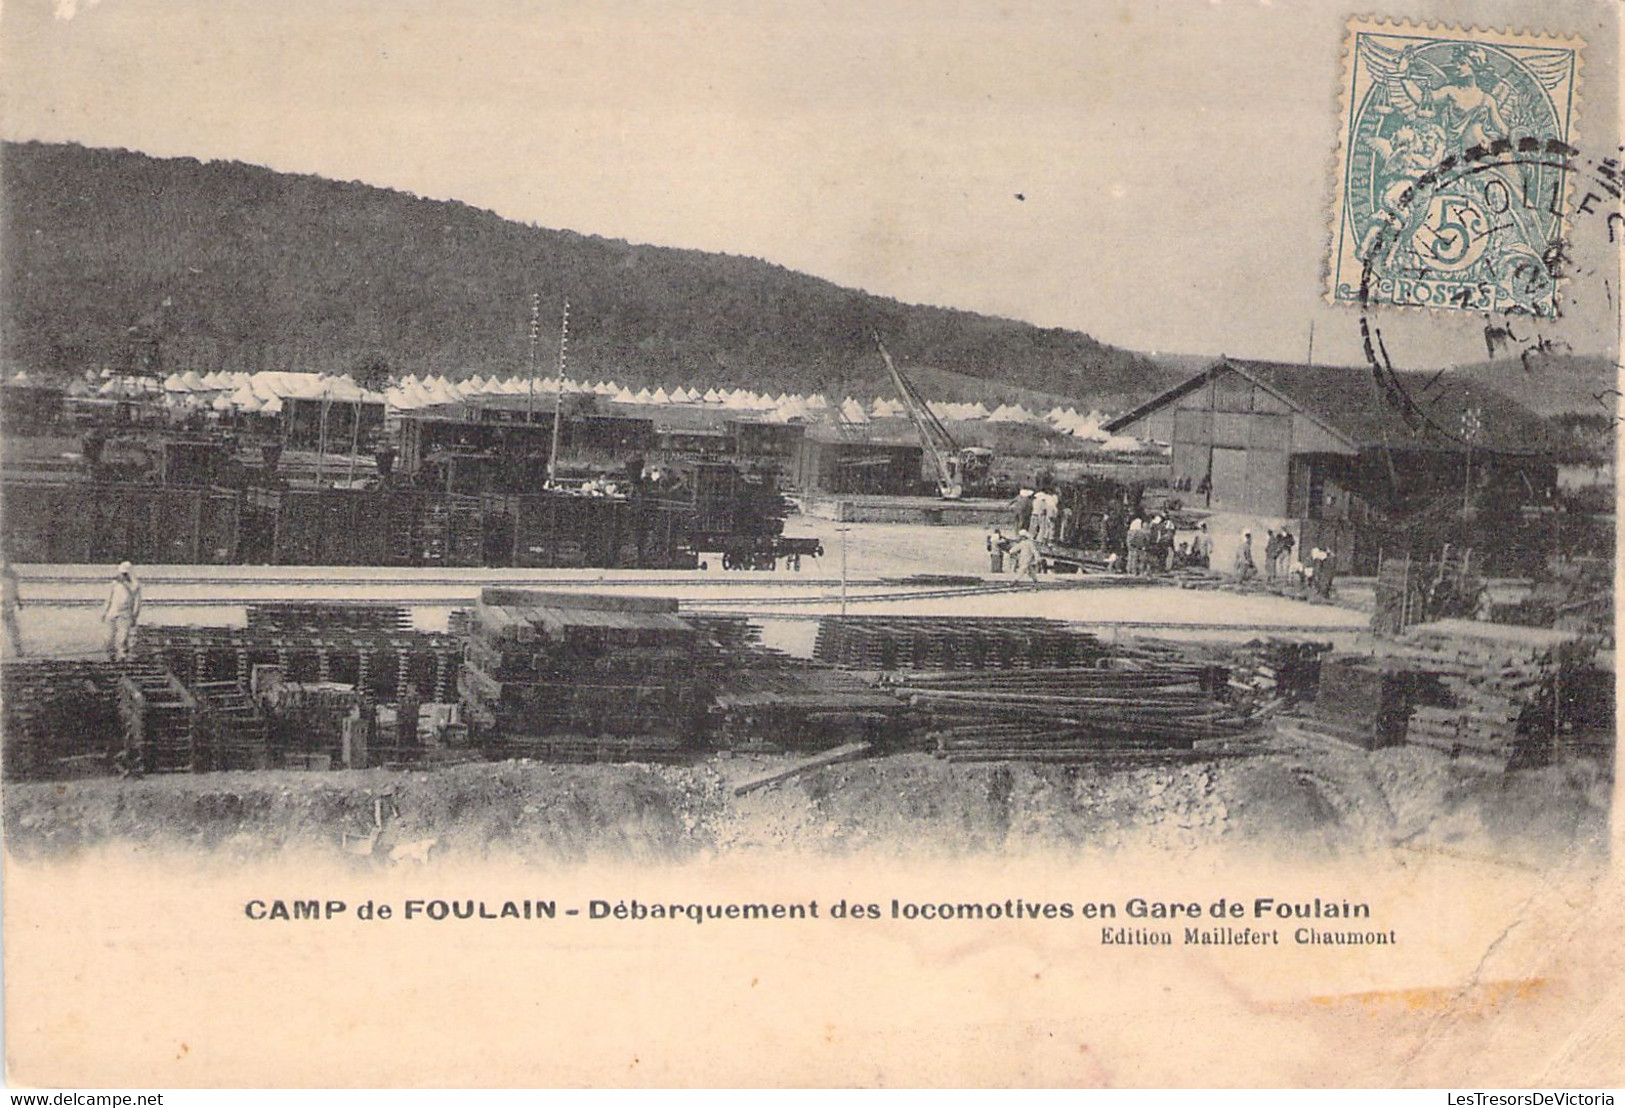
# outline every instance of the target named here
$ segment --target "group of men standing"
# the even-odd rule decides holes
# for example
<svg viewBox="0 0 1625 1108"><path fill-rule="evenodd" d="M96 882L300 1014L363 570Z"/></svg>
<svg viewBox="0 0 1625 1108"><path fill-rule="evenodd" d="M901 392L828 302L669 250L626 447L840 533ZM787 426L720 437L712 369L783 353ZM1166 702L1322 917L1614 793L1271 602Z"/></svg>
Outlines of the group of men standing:
<svg viewBox="0 0 1625 1108"><path fill-rule="evenodd" d="M1061 511L1059 497L1053 490L1045 488L1038 489L1022 488L1018 494L1016 504L1017 526L1018 532L1029 532L1036 542L1049 543L1056 541L1057 530L1061 528Z"/></svg>
<svg viewBox="0 0 1625 1108"><path fill-rule="evenodd" d="M1297 545L1295 537L1286 527L1277 530L1269 527L1263 553L1263 570L1265 578L1272 582L1297 580L1323 597L1329 597L1335 572L1333 566L1334 552L1317 545L1309 550L1307 560L1297 561L1293 555ZM1253 537L1250 529L1244 529L1235 555L1234 576L1243 582L1257 578L1259 571L1253 548Z"/></svg>
<svg viewBox="0 0 1625 1108"><path fill-rule="evenodd" d="M1176 543L1177 526L1172 519L1155 514L1149 521L1136 517L1129 524L1125 539L1126 555L1124 570L1129 575L1142 576L1161 571L1170 571L1185 566L1206 566L1211 552L1205 523L1200 524L1193 540L1183 543Z"/></svg>

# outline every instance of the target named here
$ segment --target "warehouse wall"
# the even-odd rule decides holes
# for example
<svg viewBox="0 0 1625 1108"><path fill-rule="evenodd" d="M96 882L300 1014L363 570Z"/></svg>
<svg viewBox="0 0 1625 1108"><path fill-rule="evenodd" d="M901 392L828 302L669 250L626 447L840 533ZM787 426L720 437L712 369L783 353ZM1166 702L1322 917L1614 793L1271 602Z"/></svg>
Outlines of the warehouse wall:
<svg viewBox="0 0 1625 1108"><path fill-rule="evenodd" d="M1172 470L1174 478L1188 483L1193 490L1210 481L1209 507L1216 511L1259 517L1286 517L1291 510L1292 455L1307 452L1353 454L1349 448L1308 417L1292 409L1286 402L1232 370L1224 370L1197 387L1123 429L1136 437L1154 437L1158 428L1166 424L1172 443Z"/></svg>

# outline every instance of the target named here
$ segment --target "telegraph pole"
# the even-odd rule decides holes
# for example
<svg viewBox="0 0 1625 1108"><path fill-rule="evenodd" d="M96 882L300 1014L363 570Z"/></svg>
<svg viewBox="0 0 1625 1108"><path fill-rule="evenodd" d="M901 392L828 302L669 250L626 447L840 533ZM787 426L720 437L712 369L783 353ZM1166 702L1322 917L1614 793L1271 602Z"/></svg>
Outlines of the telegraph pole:
<svg viewBox="0 0 1625 1108"><path fill-rule="evenodd" d="M851 529L850 525L842 525L837 528L841 542L840 550L841 556L840 603L840 613L843 618L847 615L847 535Z"/></svg>
<svg viewBox="0 0 1625 1108"><path fill-rule="evenodd" d="M532 423L534 416L535 382L537 354L537 346L539 331L539 317L540 297L539 293L531 293L531 314L528 332L529 348L529 360L527 410L527 424Z"/></svg>
<svg viewBox="0 0 1625 1108"><path fill-rule="evenodd" d="M1483 427L1479 408L1469 405L1464 412L1461 420L1462 434L1466 447L1466 458L1463 500L1463 513L1471 511L1472 468L1472 452L1474 441Z"/></svg>
<svg viewBox="0 0 1625 1108"><path fill-rule="evenodd" d="M560 435L569 325L569 304L566 298L563 307L558 355L557 378L555 393L555 406L551 445L548 466L548 486L553 487L556 483L557 470L556 465L560 447Z"/></svg>

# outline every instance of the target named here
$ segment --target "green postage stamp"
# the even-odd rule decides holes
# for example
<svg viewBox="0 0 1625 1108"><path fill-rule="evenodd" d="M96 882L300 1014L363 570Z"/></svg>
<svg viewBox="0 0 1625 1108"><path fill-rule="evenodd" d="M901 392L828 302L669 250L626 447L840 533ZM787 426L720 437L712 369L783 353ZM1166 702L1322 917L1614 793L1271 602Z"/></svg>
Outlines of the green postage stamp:
<svg viewBox="0 0 1625 1108"><path fill-rule="evenodd" d="M1551 316L1557 309L1557 269L1551 260L1562 248L1567 170L1562 157L1487 158L1487 152L1560 150L1572 146L1582 43L1574 38L1358 19L1348 23L1339 165L1335 199L1338 211L1330 245L1329 298L1334 302Z"/></svg>

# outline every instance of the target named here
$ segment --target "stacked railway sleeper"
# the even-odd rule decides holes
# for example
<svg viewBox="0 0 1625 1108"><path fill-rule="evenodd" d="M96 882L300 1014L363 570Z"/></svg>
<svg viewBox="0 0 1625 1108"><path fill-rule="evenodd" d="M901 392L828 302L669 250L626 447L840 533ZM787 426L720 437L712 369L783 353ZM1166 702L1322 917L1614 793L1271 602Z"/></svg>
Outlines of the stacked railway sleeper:
<svg viewBox="0 0 1625 1108"><path fill-rule="evenodd" d="M191 772L207 768L198 701L162 664L148 659L126 665L118 680L118 709L124 730L125 744L116 762L119 772L130 775Z"/></svg>
<svg viewBox="0 0 1625 1108"><path fill-rule="evenodd" d="M883 616L831 617L820 620L813 653L817 660L846 669L866 670L1043 669L1089 664L1106 654L1096 637L1057 621L1038 618Z"/></svg>
<svg viewBox="0 0 1625 1108"><path fill-rule="evenodd" d="M1363 655L1334 655L1322 661L1318 689L1306 715L1282 721L1283 733L1333 741L1368 751L1405 743L1407 722L1425 679L1419 675L1384 665L1380 661Z"/></svg>
<svg viewBox="0 0 1625 1108"><path fill-rule="evenodd" d="M3 759L6 778L13 780L48 778L105 770L111 758L122 748L123 730L118 704L118 684L122 666L102 660L22 659L0 662L0 732L4 740Z"/></svg>
<svg viewBox="0 0 1625 1108"><path fill-rule="evenodd" d="M273 748L268 721L259 704L244 685L236 681L196 683L186 689L194 699L197 713L196 726L199 768L207 770L256 769L270 768L274 763Z"/></svg>
<svg viewBox="0 0 1625 1108"><path fill-rule="evenodd" d="M1553 757L1554 739L1563 731L1558 693L1564 670L1580 663L1583 653L1568 635L1531 629L1502 628L1494 631L1486 624L1446 619L1412 628L1402 641L1386 648L1389 661L1434 680L1441 695L1418 699L1411 712L1406 731L1407 741L1439 749L1466 766L1498 773L1511 769L1546 764Z"/></svg>
<svg viewBox="0 0 1625 1108"><path fill-rule="evenodd" d="M1555 758L1602 753L1605 745L1587 737L1600 732L1597 723L1569 713L1564 687L1583 686L1596 672L1589 648L1570 634L1460 620L1442 620L1411 627L1400 640L1382 643L1372 655L1334 655L1324 660L1316 699L1306 716L1282 721L1283 730L1370 750L1410 743L1436 749L1463 766L1494 773L1546 764Z"/></svg>
<svg viewBox="0 0 1625 1108"><path fill-rule="evenodd" d="M900 699L850 673L825 666L812 665L769 651L755 649L735 655L734 662L718 675L709 713L708 728L710 744L725 749L766 753L820 749L855 742L895 745L909 731L908 708Z"/></svg>
<svg viewBox="0 0 1625 1108"><path fill-rule="evenodd" d="M322 769L343 766L362 769L368 762L364 748L358 749L346 742L347 729L354 735L353 723L376 720L376 704L364 690L352 685L328 682L298 683L284 681L279 671L260 671L257 682L260 698L271 716L275 744L283 764Z"/></svg>
<svg viewBox="0 0 1625 1108"><path fill-rule="evenodd" d="M4 665L5 774L10 781L115 772L133 774L264 768L273 763L265 717L246 689L233 681L185 686L156 656L145 654L126 662L75 660L29 660Z"/></svg>
<svg viewBox="0 0 1625 1108"><path fill-rule="evenodd" d="M11 507L2 541L11 561L59 564L112 563L127 557L141 564L211 564L695 568L698 550L742 550L771 558L818 550L816 540L784 538L782 521L789 507L768 476L738 473L732 465L709 464L695 488L651 489L629 496L596 496L559 491L519 494L488 492L477 495L391 485L374 489L277 487L172 488L109 480L21 481L7 475L0 496Z"/></svg>
<svg viewBox="0 0 1625 1108"><path fill-rule="evenodd" d="M247 630L255 633L344 631L374 633L399 633L412 631L413 625L408 608L401 606L322 602L274 602L248 605L246 611Z"/></svg>
<svg viewBox="0 0 1625 1108"><path fill-rule="evenodd" d="M172 671L186 683L230 681L249 687L257 666L277 666L283 680L294 683L333 683L353 686L380 702L394 702L408 695L419 701L443 702L453 698L462 645L450 634L361 628L349 629L329 624L306 627L265 624L246 628L153 626L143 629L143 647L158 654Z"/></svg>
<svg viewBox="0 0 1625 1108"><path fill-rule="evenodd" d="M579 760L666 760L680 758L697 747L715 680L727 654L678 615L675 599L568 594L487 588L475 608L458 686L472 725L492 751L505 756Z"/></svg>

